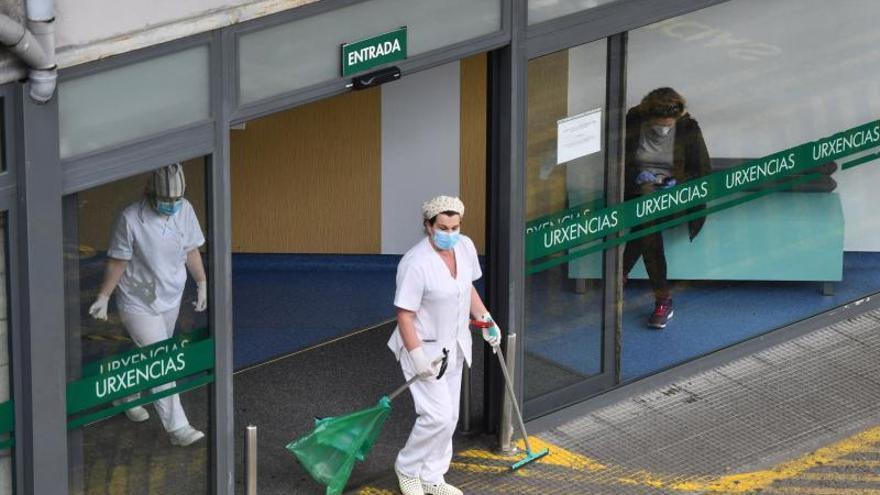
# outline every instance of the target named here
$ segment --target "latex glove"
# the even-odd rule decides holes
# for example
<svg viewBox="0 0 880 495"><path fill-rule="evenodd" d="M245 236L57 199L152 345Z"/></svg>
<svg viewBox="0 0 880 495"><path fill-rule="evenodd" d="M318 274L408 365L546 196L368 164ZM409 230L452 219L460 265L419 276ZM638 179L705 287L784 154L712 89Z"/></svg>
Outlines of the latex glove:
<svg viewBox="0 0 880 495"><path fill-rule="evenodd" d="M89 310L89 314L95 319L102 320L107 320L107 315L109 299L109 296L103 294L99 294L96 299L94 303L90 306Z"/></svg>
<svg viewBox="0 0 880 495"><path fill-rule="evenodd" d="M673 177L668 177L664 179L663 180L660 186L660 187L664 189L673 187L677 185L677 180Z"/></svg>
<svg viewBox="0 0 880 495"><path fill-rule="evenodd" d="M422 347L417 347L409 351L408 351L414 366L416 375L420 377L420 379L425 380L432 378L438 373L436 368L427 357L424 352Z"/></svg>
<svg viewBox="0 0 880 495"><path fill-rule="evenodd" d="M485 322L490 322L494 324L494 326L481 329L483 338L493 349L499 346L501 341L501 332L499 326L494 321L489 313L486 313L480 317L480 321Z"/></svg>
<svg viewBox="0 0 880 495"><path fill-rule="evenodd" d="M639 185L646 183L657 184L657 179L656 175L649 171L643 171L638 174L636 180L636 184Z"/></svg>
<svg viewBox="0 0 880 495"><path fill-rule="evenodd" d="M192 303L194 307L196 312L201 312L206 310L207 306L207 281L202 281L197 283L197 300Z"/></svg>

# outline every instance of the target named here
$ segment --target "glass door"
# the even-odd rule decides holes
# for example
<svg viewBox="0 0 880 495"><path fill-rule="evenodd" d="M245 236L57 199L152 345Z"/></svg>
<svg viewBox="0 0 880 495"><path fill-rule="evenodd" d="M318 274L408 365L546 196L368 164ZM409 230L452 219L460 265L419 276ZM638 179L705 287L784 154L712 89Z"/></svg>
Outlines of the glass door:
<svg viewBox="0 0 880 495"><path fill-rule="evenodd" d="M528 102L526 179L526 296L524 344L524 395L526 416L534 417L579 400L609 385L613 381L614 365L613 340L609 339L604 323L605 285L602 241L617 220L611 216L599 214L606 205L606 162L605 129L607 41L603 39L532 59L528 64Z"/></svg>

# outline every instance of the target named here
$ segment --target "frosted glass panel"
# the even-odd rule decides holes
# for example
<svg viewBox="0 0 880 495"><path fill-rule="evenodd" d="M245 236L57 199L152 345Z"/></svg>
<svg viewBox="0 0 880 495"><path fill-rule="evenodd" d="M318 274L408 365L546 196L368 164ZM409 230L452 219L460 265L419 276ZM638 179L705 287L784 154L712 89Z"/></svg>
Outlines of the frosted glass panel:
<svg viewBox="0 0 880 495"><path fill-rule="evenodd" d="M239 43L240 102L247 103L336 78L340 76L340 45L387 32L402 26L408 26L408 57L501 30L501 0L373 0L241 36Z"/></svg>
<svg viewBox="0 0 880 495"><path fill-rule="evenodd" d="M596 7L605 4L613 2L618 0L528 0L528 23L533 24Z"/></svg>
<svg viewBox="0 0 880 495"><path fill-rule="evenodd" d="M210 114L209 53L207 46L198 46L184 51L111 70L63 82L59 86L60 152L62 159L186 125L208 118Z"/></svg>

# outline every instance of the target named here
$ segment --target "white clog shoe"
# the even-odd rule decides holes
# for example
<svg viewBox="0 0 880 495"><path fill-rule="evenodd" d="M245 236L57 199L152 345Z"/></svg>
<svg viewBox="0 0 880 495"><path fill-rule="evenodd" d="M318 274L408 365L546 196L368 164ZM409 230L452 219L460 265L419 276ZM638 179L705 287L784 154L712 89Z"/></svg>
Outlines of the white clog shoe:
<svg viewBox="0 0 880 495"><path fill-rule="evenodd" d="M416 477L411 477L401 474L395 467L395 472L398 478L400 490L403 495L425 495L420 479Z"/></svg>
<svg viewBox="0 0 880 495"><path fill-rule="evenodd" d="M427 495L463 495L463 492L455 486L445 483L435 484L422 483L423 492Z"/></svg>

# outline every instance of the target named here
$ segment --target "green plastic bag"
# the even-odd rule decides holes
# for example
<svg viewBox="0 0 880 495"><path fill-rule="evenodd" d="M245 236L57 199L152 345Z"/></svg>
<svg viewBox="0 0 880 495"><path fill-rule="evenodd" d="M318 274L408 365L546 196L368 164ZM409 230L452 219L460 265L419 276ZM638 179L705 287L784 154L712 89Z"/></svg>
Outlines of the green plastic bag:
<svg viewBox="0 0 880 495"><path fill-rule="evenodd" d="M391 400L386 396L381 398L376 406L342 416L322 418L316 421L312 432L301 438L286 445L315 481L326 486L326 495L341 495L348 481L356 461L363 461L372 448L391 409Z"/></svg>

